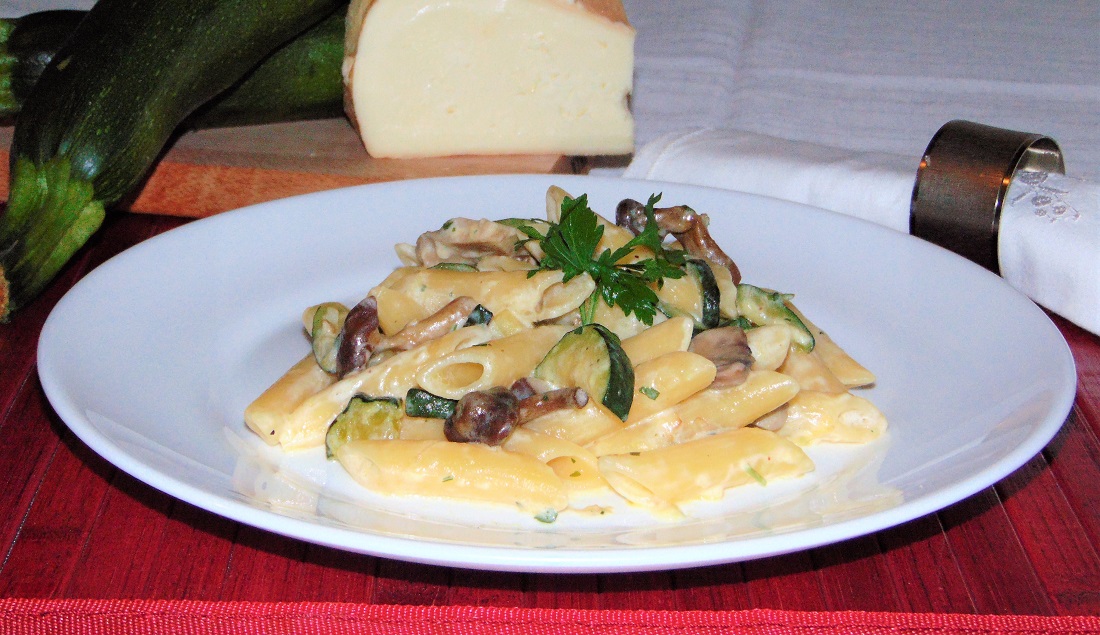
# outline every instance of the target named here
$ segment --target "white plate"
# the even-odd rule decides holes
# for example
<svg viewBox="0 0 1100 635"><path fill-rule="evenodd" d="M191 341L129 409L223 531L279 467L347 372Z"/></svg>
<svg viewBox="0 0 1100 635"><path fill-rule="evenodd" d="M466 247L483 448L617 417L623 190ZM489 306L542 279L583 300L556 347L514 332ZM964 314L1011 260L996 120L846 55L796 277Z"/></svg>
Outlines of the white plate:
<svg viewBox="0 0 1100 635"><path fill-rule="evenodd" d="M52 405L77 436L114 465L168 494L220 515L277 533L357 552L427 563L512 571L603 572L665 569L745 560L817 546L883 529L940 509L1000 480L1041 450L1061 426L1072 404L1076 382L1073 360L1062 336L1042 311L991 273L935 246L872 224L781 201L705 188L591 177L493 176L398 182L325 192L264 204L185 225L133 247L87 275L60 301L43 328L38 354L39 376ZM562 515L555 524L541 524L512 512L390 500L365 493L317 453L283 457L246 431L240 414L252 399L308 350L298 317L304 307L326 300L357 301L397 264L392 243L409 241L452 216L540 216L549 184L589 195L593 209L610 214L623 196L641 199L662 190L665 204L685 203L712 216L712 232L739 264L747 282L795 293L800 308L878 375L878 385L864 393L886 413L892 426L886 438L864 447L812 449L818 471L799 481L733 489L722 503L696 510L700 517L675 525L623 509L598 519Z"/></svg>

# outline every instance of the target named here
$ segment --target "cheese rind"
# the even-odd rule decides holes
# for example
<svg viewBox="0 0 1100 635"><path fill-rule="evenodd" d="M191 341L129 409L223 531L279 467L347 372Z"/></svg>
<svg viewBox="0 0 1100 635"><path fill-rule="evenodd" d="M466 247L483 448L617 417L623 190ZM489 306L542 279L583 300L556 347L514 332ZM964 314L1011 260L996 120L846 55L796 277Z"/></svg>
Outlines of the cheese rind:
<svg viewBox="0 0 1100 635"><path fill-rule="evenodd" d="M628 103L632 86L634 29L627 23L620 0L577 2L566 0L354 0L350 6L344 68L346 109L371 156L397 158L470 154L528 154L613 155L633 152L633 122Z"/></svg>

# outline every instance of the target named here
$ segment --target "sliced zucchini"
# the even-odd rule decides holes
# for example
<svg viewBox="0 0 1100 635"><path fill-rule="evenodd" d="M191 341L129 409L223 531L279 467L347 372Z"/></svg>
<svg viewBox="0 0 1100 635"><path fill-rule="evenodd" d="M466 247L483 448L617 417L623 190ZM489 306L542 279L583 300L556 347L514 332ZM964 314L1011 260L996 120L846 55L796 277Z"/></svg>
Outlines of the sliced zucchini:
<svg viewBox="0 0 1100 635"><path fill-rule="evenodd" d="M717 327L720 322L720 291L714 273L706 262L700 259L686 259L684 267L689 275L678 279L665 279L661 289L657 291L659 299L658 309L668 317L686 316L691 318L696 332Z"/></svg>
<svg viewBox="0 0 1100 635"><path fill-rule="evenodd" d="M463 326L481 325L485 325L490 323L493 317L493 313L488 309L479 303L471 312Z"/></svg>
<svg viewBox="0 0 1100 635"><path fill-rule="evenodd" d="M600 324L589 324L566 333L537 366L533 374L537 378L547 381L559 387L578 387L584 389L591 398L600 402L619 418L625 421L632 403L634 391L634 372L632 364L622 348L618 336Z"/></svg>
<svg viewBox="0 0 1100 635"><path fill-rule="evenodd" d="M752 285L743 283L738 285L737 306L740 315L756 326L785 323L792 328L792 343L802 351L809 352L813 350L815 343L814 337L806 325L785 303L792 295L762 289Z"/></svg>
<svg viewBox="0 0 1100 635"><path fill-rule="evenodd" d="M428 268L430 269L439 270L471 272L476 272L477 268L469 263L442 262Z"/></svg>
<svg viewBox="0 0 1100 635"><path fill-rule="evenodd" d="M317 306L312 318L311 334L312 351L315 359L320 367L328 373L337 373L337 363L338 339L349 309L341 303L329 302Z"/></svg>
<svg viewBox="0 0 1100 635"><path fill-rule="evenodd" d="M372 397L356 393L342 413L338 415L328 429L325 441L327 458L333 458L338 448L350 441L371 439L378 440L399 438L400 422L403 414L400 400L392 397Z"/></svg>
<svg viewBox="0 0 1100 635"><path fill-rule="evenodd" d="M405 413L409 416L413 417L446 419L451 416L457 404L457 400L446 398L418 388L408 389L405 399Z"/></svg>

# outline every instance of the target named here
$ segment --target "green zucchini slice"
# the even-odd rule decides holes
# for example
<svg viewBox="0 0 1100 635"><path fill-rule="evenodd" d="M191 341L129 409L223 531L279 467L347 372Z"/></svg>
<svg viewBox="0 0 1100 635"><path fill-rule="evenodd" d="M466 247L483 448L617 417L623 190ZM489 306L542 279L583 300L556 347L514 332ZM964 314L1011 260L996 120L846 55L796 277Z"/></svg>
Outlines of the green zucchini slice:
<svg viewBox="0 0 1100 635"><path fill-rule="evenodd" d="M708 263L701 259L686 259L684 267L688 275L680 281L666 279L665 283L670 292L673 285L680 287L674 298L668 291L658 303L658 309L668 317L686 316L691 318L696 332L717 327L721 321L720 310L720 291L715 277ZM662 297L660 289L657 296Z"/></svg>
<svg viewBox="0 0 1100 635"><path fill-rule="evenodd" d="M333 458L338 448L350 441L369 439L398 439L402 414L401 401L391 397L374 397L358 394L353 396L345 410L329 425L325 441L327 458Z"/></svg>
<svg viewBox="0 0 1100 635"><path fill-rule="evenodd" d="M476 272L477 268L473 265L467 263L449 262L442 262L428 268L435 270L457 271L466 272Z"/></svg>
<svg viewBox="0 0 1100 635"><path fill-rule="evenodd" d="M457 400L446 398L418 388L408 389L405 399L405 412L408 416L415 417L446 419L451 416L457 404Z"/></svg>
<svg viewBox="0 0 1100 635"><path fill-rule="evenodd" d="M471 312L463 326L481 325L485 325L490 323L493 317L493 313L481 304L477 304Z"/></svg>
<svg viewBox="0 0 1100 635"><path fill-rule="evenodd" d="M311 336L312 351L315 359L320 367L328 373L337 373L337 365L338 338L348 312L348 308L340 303L330 302L319 305L315 310L312 321Z"/></svg>
<svg viewBox="0 0 1100 635"><path fill-rule="evenodd" d="M785 304L794 295L770 291L748 284L742 283L737 286L737 308L740 315L756 326L787 323L792 329L792 343L801 350L807 352L812 351L815 345L814 337L809 329L801 319Z"/></svg>
<svg viewBox="0 0 1100 635"><path fill-rule="evenodd" d="M622 348L618 336L600 324L589 324L566 333L537 366L533 375L560 387L578 387L584 389L591 398L600 402L624 422L630 410L634 392L634 373L632 364Z"/></svg>

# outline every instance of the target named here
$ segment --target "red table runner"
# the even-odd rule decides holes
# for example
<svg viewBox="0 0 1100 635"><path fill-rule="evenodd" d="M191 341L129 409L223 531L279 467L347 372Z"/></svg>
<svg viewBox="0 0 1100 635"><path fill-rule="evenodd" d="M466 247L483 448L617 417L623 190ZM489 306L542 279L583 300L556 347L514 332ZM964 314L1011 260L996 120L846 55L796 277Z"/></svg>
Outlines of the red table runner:
<svg viewBox="0 0 1100 635"><path fill-rule="evenodd" d="M484 633L518 635L552 634L634 634L741 633L746 634L803 633L914 633L1100 633L1100 617L1056 617L864 612L856 611L810 612L761 609L745 611L650 611L506 608L492 607L373 605L330 603L268 603L116 600L9 600L0 600L0 635L88 634L109 633L113 635L167 633L221 634L294 633L335 635L373 633L444 634Z"/></svg>

